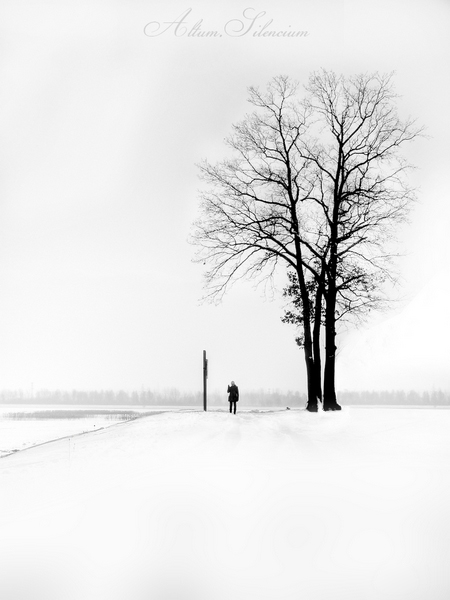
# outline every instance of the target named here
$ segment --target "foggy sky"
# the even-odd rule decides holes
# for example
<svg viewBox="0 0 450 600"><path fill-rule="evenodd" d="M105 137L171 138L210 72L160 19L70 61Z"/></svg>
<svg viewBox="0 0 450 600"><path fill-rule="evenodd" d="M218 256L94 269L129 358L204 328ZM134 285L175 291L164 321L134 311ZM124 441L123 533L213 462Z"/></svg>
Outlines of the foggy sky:
<svg viewBox="0 0 450 600"><path fill-rule="evenodd" d="M275 75L286 74L304 84L310 72L323 67L347 74L370 71L395 71L395 87L401 95L401 114L417 117L429 136L411 146L406 157L418 167L411 177L420 197L409 224L399 231L402 281L401 304L358 329L341 332L337 385L345 389L449 388L447 337L450 333L450 320L440 312L446 308L449 288L444 284L449 271L448 228L450 217L446 172L450 163L448 96L450 3L442 1L396 0L376 2L330 0L253 4L254 15L267 11L246 35L208 38L174 34L174 26L155 38L143 33L148 22L171 22L191 7L187 25L220 30L231 20L246 22L242 13L250 5L240 2L160 2L129 0L79 2L3 0L0 10L1 66L0 106L0 388L127 389L156 388L200 389L202 350L207 350L210 363L210 388L222 390L232 378L244 389L305 390L303 356L294 343L295 331L280 321L283 303L277 295L272 299L250 282L237 283L219 306L202 305L202 269L192 262L194 250L187 242L192 222L198 214L198 161L219 159L227 153L223 140L248 110L246 89L251 85L263 86ZM308 30L307 38L253 36L270 19L269 29L284 31Z"/></svg>

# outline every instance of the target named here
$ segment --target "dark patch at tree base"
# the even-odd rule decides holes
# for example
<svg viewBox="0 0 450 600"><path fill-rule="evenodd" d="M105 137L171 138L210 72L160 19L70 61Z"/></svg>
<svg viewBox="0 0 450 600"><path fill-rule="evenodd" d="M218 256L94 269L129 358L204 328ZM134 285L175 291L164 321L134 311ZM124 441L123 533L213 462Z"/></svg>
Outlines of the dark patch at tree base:
<svg viewBox="0 0 450 600"><path fill-rule="evenodd" d="M326 411L338 411L342 410L342 408L339 404L335 403L333 404L327 405L323 407L323 410Z"/></svg>

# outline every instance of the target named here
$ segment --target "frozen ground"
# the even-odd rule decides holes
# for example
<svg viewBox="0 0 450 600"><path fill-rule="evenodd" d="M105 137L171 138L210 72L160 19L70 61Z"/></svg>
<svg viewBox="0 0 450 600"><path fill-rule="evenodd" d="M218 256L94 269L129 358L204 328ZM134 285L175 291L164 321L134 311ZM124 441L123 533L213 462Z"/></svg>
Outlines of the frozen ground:
<svg viewBox="0 0 450 600"><path fill-rule="evenodd" d="M147 412L153 412L151 408L139 406L129 406L125 407L115 406L51 405L2 405L0 407L0 458L17 451L45 442L67 436L71 436L90 431L110 426L116 422L135 417L140 413Z"/></svg>
<svg viewBox="0 0 450 600"><path fill-rule="evenodd" d="M235 416L224 412L166 412L19 452L0 460L0 599L10 600L447 600L450 596L450 508L450 410L346 409L340 413L309 414L304 411L242 412Z"/></svg>

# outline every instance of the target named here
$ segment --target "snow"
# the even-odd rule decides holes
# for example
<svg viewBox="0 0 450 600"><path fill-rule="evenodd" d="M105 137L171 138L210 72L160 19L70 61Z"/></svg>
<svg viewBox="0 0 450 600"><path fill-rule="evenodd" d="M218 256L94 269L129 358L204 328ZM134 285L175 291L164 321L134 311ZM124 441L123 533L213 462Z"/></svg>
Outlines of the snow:
<svg viewBox="0 0 450 600"><path fill-rule="evenodd" d="M165 412L21 451L0 460L0 599L7 600L297 600L399 600L448 599L450 590L450 574L446 563L450 548L450 472L450 411L443 409L380 409L351 407L339 413L310 414L302 410L247 411L232 415L225 411L195 412Z"/></svg>
<svg viewBox="0 0 450 600"><path fill-rule="evenodd" d="M121 407L70 405L15 405L0 405L0 458L13 452L52 440L75 435L97 429L110 426L118 420L124 420L127 413L129 419L141 412L152 412L147 408L136 406ZM62 413L56 418L45 418L45 414ZM73 414L70 418L63 417L66 412ZM80 415L73 419L75 413Z"/></svg>

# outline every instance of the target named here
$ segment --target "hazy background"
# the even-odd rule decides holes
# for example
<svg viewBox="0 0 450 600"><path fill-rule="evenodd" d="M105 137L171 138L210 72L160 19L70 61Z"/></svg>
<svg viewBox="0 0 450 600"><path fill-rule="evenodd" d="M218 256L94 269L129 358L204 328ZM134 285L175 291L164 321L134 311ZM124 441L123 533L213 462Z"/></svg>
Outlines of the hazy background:
<svg viewBox="0 0 450 600"><path fill-rule="evenodd" d="M249 33L240 37L198 38L174 35L173 28L155 39L143 34L149 21L173 21L190 7L189 27L203 18L202 30L223 30L224 23L241 17L248 2L162 2L130 0L44 1L3 0L0 7L0 388L92 389L201 388L202 350L206 348L210 362L210 388L222 390L232 378L244 389L304 390L303 356L294 344L295 330L280 322L283 300L266 298L249 283L238 284L219 306L202 305L202 267L191 263L194 249L186 242L198 208L197 161L222 157L226 151L223 141L233 123L245 117L248 85L265 85L274 75L287 74L305 84L310 72L321 67L349 74L364 71L397 71L395 80L404 116L415 115L431 136L412 145L407 158L419 167L412 176L421 198L408 226L398 233L403 250L401 304L360 329L342 333L337 385L342 389L450 389L448 296L450 203L448 198L450 57L450 1L431 0L264 2L251 4L255 12L267 11L257 24L273 19L269 29L309 31L308 38L258 38Z"/></svg>

